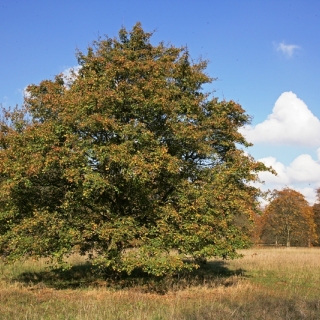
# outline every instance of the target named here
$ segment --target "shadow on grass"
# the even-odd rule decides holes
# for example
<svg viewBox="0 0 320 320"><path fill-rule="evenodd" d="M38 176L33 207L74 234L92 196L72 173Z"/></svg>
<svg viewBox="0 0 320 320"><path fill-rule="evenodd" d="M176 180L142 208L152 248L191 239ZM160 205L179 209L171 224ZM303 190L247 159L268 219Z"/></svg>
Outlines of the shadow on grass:
<svg viewBox="0 0 320 320"><path fill-rule="evenodd" d="M175 291L185 289L194 286L201 286L205 285L206 287L229 286L235 285L240 279L244 277L244 270L240 269L236 270L227 269L225 261L209 261L198 269L188 273L182 273L171 276L166 276L158 277L150 275L138 269L134 270L131 275L120 273L115 274L109 270L104 270L88 263L84 264L76 265L67 270L59 269L48 270L39 272L25 272L20 274L15 280L30 286L40 286L49 287L57 289L70 289L100 287L107 287L114 290L119 290L129 288L133 288L143 292L152 292L160 294L164 294L170 290Z"/></svg>

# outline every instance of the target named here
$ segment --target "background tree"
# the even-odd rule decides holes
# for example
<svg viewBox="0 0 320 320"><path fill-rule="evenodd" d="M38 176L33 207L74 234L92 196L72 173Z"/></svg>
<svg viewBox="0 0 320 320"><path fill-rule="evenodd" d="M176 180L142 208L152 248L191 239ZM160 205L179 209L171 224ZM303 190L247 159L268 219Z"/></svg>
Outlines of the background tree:
<svg viewBox="0 0 320 320"><path fill-rule="evenodd" d="M260 208L259 212L256 213L253 217L253 224L251 228L250 235L251 233L251 242L255 245L260 245L262 242L261 237L264 226L264 208ZM273 240L272 238L271 242Z"/></svg>
<svg viewBox="0 0 320 320"><path fill-rule="evenodd" d="M314 219L316 227L316 238L314 244L319 246L320 244L320 188L317 188L316 191L317 196L316 201L312 208L313 209Z"/></svg>
<svg viewBox="0 0 320 320"><path fill-rule="evenodd" d="M191 60L186 48L167 47L162 43L154 47L150 42L151 33L145 33L138 22L130 32L120 29L119 38L96 41L86 54L77 53L80 70L67 79L62 75L29 87L23 111L6 112L6 120L1 123L0 150L0 252L10 260L31 256L56 258L59 263L77 248L82 253L94 253L94 262L117 271L131 272L135 268L141 268L146 272L157 275L197 267L199 259L216 256L234 258L237 249L246 246L249 238L235 222L237 216L251 216L257 208L260 191L249 183L257 180L257 173L267 168L236 147L249 145L237 130L251 120L238 103L231 101L219 101L201 89L203 85L213 80L204 73L207 63L201 60L196 63Z"/></svg>
<svg viewBox="0 0 320 320"><path fill-rule="evenodd" d="M288 246L295 245L309 245L315 238L315 227L313 211L302 194L289 188L286 188L280 191L274 189L272 200L265 210L263 217L263 221L262 234L261 238L264 242L284 245Z"/></svg>

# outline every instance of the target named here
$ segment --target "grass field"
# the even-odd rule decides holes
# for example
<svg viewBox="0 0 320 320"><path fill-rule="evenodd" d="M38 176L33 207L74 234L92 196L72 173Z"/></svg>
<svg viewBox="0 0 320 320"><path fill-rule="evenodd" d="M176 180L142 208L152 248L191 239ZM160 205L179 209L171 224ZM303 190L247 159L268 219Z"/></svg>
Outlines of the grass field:
<svg viewBox="0 0 320 320"><path fill-rule="evenodd" d="M111 277L107 278L78 257L73 257L74 268L67 271L58 270L50 271L44 261L27 261L10 265L0 264L0 319L133 319L191 319L273 319L320 319L320 248L256 248L242 251L244 258L232 261L212 260L199 270L188 276L182 275L178 277L158 279L137 274L116 279Z"/></svg>

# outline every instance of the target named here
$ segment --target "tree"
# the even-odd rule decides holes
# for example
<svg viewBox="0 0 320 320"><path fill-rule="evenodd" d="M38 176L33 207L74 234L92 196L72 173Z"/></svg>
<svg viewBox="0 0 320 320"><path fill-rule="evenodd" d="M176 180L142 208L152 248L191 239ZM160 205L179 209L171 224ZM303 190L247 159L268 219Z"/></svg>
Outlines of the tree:
<svg viewBox="0 0 320 320"><path fill-rule="evenodd" d="M280 191L274 189L272 200L265 210L263 217L262 240L266 242L274 242L276 245L281 244L290 247L292 244L297 245L309 245L315 239L315 229L314 218L312 210L302 194L289 188L286 188Z"/></svg>
<svg viewBox="0 0 320 320"><path fill-rule="evenodd" d="M262 241L261 238L262 233L264 226L264 218L263 214L264 212L264 208L260 208L260 211L256 213L253 217L253 225L251 231L251 242L255 245L260 245ZM271 242L273 239L272 237Z"/></svg>
<svg viewBox="0 0 320 320"><path fill-rule="evenodd" d="M316 245L320 245L320 188L317 188L316 191L317 198L316 203L313 205L312 210L313 208L314 219L316 227L316 239L315 243Z"/></svg>
<svg viewBox="0 0 320 320"><path fill-rule="evenodd" d="M0 149L0 253L12 261L22 256L51 257L62 263L64 257L77 249L83 254L91 252L94 262L117 271L131 272L135 267L156 275L197 267L200 260L209 257L237 257L236 249L246 245L249 239L234 222L237 216L244 215L249 218L256 210L261 191L250 183L258 180L257 173L268 169L236 146L251 146L237 130L251 120L238 103L218 100L202 90L202 86L213 81L204 71L207 63L201 60L196 63L191 60L187 49L161 44L154 46L150 43L151 33L145 33L138 22L130 32L120 29L119 38L99 40L89 47L87 54L77 53L80 69L67 79L62 75L28 87L23 109L6 113L6 120L1 123Z"/></svg>

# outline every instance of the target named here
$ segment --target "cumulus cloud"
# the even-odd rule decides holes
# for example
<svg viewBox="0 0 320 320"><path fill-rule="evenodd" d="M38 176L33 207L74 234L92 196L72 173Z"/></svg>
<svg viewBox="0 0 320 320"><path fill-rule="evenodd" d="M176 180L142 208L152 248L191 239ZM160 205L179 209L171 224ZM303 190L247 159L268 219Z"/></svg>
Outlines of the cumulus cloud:
<svg viewBox="0 0 320 320"><path fill-rule="evenodd" d="M29 98L30 96L30 94L27 89L28 86L24 87L24 89L22 91L23 98Z"/></svg>
<svg viewBox="0 0 320 320"><path fill-rule="evenodd" d="M288 176L295 182L318 182L320 178L320 165L319 161L314 161L310 155L306 154L303 154L299 156L288 166L287 171Z"/></svg>
<svg viewBox="0 0 320 320"><path fill-rule="evenodd" d="M246 137L248 141L255 143L267 143L281 145L305 146L318 147L320 146L320 120L308 109L307 105L292 92L283 92L276 102L272 111L266 120L255 126L248 125L239 131Z"/></svg>
<svg viewBox="0 0 320 320"><path fill-rule="evenodd" d="M305 182L310 183L315 183L319 182L320 176L320 159L316 160L312 159L310 155L306 154L302 154L295 159L287 166L277 161L276 157L268 157L258 160L271 167L277 172L277 176L272 175L271 173L265 172L261 173L261 178L268 182L283 184L301 183Z"/></svg>
<svg viewBox="0 0 320 320"><path fill-rule="evenodd" d="M266 184L279 185L287 185L289 182L289 178L287 174L285 165L280 162L278 162L276 158L271 156L264 158L258 160L262 162L266 165L266 166L271 167L275 170L277 174L276 176L269 172L261 172L259 175L260 179L266 183Z"/></svg>
<svg viewBox="0 0 320 320"><path fill-rule="evenodd" d="M306 154L302 154L295 159L287 166L278 161L275 157L267 157L258 160L269 166L271 166L277 173L277 177L268 172L263 172L259 174L260 179L265 182L265 186L270 189L281 189L285 187L290 187L302 193L311 204L315 202L315 188L320 187L320 147L317 151L317 160L312 159L310 155Z"/></svg>
<svg viewBox="0 0 320 320"><path fill-rule="evenodd" d="M81 67L81 66L78 65L76 66L64 69L61 73L63 77L63 79L65 83L65 87L67 88L71 87L70 86L77 76ZM23 98L27 98L30 97L30 93L27 90L28 85L24 88L19 90L22 94Z"/></svg>
<svg viewBox="0 0 320 320"><path fill-rule="evenodd" d="M65 69L62 73L65 84L67 88L70 87L70 86L77 76L81 67L82 66L78 66L80 65Z"/></svg>
<svg viewBox="0 0 320 320"><path fill-rule="evenodd" d="M311 187L305 187L301 188L297 186L294 189L304 195L305 199L308 201L310 205L313 205L315 203L316 199L316 197L315 188ZM319 185L318 186L319 188Z"/></svg>
<svg viewBox="0 0 320 320"><path fill-rule="evenodd" d="M286 44L283 42L280 43L276 45L276 50L282 53L287 57L289 58L292 57L295 52L296 51L300 49L300 46L292 44Z"/></svg>

